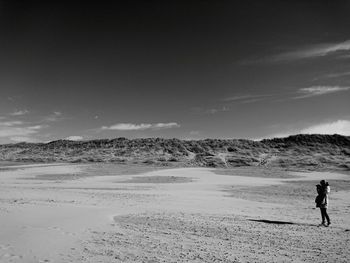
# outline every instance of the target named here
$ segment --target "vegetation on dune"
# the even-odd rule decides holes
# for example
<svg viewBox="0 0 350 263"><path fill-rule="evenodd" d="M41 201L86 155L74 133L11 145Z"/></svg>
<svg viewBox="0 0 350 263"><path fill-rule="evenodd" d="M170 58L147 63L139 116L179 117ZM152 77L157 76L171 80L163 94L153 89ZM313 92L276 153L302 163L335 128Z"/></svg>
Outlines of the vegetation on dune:
<svg viewBox="0 0 350 263"><path fill-rule="evenodd" d="M312 170L321 169L339 169L350 170L350 137L338 135L297 135L284 138L265 139L261 141L256 141L236 139L226 140L216 139L194 140L165 139L161 138L128 139L123 138L81 141L58 140L47 143L23 143L0 145L0 161L35 162L97 162L140 163L167 166L190 166L223 167L264 166L279 167L288 169L299 168Z"/></svg>

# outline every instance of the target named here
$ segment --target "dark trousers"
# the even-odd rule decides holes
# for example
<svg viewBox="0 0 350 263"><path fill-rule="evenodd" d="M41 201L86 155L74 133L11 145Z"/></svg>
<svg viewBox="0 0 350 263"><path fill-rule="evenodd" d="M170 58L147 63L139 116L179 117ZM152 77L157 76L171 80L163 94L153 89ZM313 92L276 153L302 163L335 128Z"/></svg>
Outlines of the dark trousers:
<svg viewBox="0 0 350 263"><path fill-rule="evenodd" d="M327 208L320 208L322 220L322 224L323 222L324 224L326 219L328 224L330 223L330 219L327 212Z"/></svg>

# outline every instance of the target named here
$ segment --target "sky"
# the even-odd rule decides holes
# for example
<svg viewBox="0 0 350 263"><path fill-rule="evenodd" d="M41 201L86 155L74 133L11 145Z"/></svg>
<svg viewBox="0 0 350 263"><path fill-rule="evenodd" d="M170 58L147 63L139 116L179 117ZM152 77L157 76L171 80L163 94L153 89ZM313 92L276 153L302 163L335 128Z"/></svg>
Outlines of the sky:
<svg viewBox="0 0 350 263"><path fill-rule="evenodd" d="M47 142L60 139L83 140L123 137L131 138L154 137L189 139L220 138L260 139L286 136L303 133L334 134L350 135L350 1L344 1L116 1L10 1L0 1L0 143L33 142Z"/></svg>

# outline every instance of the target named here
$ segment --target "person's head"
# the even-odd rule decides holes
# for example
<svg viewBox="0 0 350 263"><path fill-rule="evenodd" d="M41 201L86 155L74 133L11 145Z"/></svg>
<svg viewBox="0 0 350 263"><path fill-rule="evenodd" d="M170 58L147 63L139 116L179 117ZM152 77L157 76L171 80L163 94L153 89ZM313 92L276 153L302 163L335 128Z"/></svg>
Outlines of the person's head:
<svg viewBox="0 0 350 263"><path fill-rule="evenodd" d="M323 187L326 183L325 180L321 180L320 183Z"/></svg>

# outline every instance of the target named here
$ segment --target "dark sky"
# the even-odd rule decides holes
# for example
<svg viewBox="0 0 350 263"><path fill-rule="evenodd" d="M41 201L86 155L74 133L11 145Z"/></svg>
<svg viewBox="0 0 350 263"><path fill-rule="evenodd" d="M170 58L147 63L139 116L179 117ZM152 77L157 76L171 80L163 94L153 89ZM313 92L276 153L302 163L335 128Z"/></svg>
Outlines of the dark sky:
<svg viewBox="0 0 350 263"><path fill-rule="evenodd" d="M113 1L96 1L92 3L85 1L0 1L0 143L23 141L48 141L61 138L82 139L124 137L175 137L188 139L213 138L249 138L254 139L300 133L337 133L350 135L350 1Z"/></svg>

